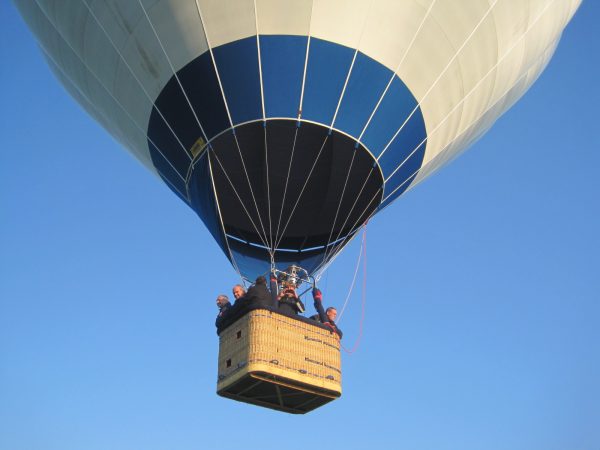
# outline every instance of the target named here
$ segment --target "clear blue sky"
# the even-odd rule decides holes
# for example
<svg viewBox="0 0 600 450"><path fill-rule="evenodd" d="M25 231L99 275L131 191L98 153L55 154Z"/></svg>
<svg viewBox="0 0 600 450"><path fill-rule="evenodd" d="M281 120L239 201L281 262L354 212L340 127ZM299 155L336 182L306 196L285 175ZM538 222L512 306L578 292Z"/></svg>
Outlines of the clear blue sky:
<svg viewBox="0 0 600 450"><path fill-rule="evenodd" d="M367 306L364 337L357 353L343 356L343 398L305 416L291 416L223 399L215 395L218 342L214 330L215 296L237 282L236 274L193 212L96 125L55 81L12 2L0 2L0 89L0 450L306 449L310 446L350 449L381 448L420 450L595 450L600 448L600 150L598 107L600 103L600 2L585 0L566 30L553 60L532 89L469 151L372 220L368 228ZM346 295L360 248L356 241L338 260L323 283L327 303L340 305ZM358 335L361 290L357 288L341 324L349 347Z"/></svg>

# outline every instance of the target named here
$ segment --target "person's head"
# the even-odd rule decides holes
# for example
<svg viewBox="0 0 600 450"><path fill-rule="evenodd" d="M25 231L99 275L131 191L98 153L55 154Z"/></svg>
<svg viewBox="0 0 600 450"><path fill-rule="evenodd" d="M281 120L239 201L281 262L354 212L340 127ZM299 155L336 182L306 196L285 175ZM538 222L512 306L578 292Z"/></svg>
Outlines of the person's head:
<svg viewBox="0 0 600 450"><path fill-rule="evenodd" d="M258 276L255 281L255 285L265 285L266 287L266 278L263 276Z"/></svg>
<svg viewBox="0 0 600 450"><path fill-rule="evenodd" d="M283 285L282 288L279 293L278 298L296 298L297 296L295 289L292 286L288 285Z"/></svg>
<svg viewBox="0 0 600 450"><path fill-rule="evenodd" d="M216 300L216 303L219 308L221 308L222 307L229 302L229 300L227 296L223 294L219 294Z"/></svg>
<svg viewBox="0 0 600 450"><path fill-rule="evenodd" d="M236 300L245 295L245 290L242 285L237 284L237 285L234 286L232 290L233 295Z"/></svg>
<svg viewBox="0 0 600 450"><path fill-rule="evenodd" d="M334 322L337 316L337 312L336 308L332 307L328 307L326 310L326 314L329 320Z"/></svg>

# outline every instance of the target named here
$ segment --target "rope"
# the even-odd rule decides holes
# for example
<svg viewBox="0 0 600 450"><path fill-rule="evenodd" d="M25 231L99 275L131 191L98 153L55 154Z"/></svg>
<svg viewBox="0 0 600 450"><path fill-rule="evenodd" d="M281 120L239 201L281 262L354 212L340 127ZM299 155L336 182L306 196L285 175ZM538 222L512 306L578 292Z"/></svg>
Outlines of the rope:
<svg viewBox="0 0 600 450"><path fill-rule="evenodd" d="M268 244L264 240L250 214L240 196L235 188L233 183L228 175L225 170L223 165L214 149L210 148L212 150L212 154L215 158L224 174L232 189L237 198L250 221L253 227L264 246L268 248ZM223 227L224 234L226 234L224 229Z"/></svg>
<svg viewBox="0 0 600 450"><path fill-rule="evenodd" d="M111 45L127 68L132 76L136 81L149 102L154 105L154 108L160 116L183 150L190 159L192 159L190 155L178 136L177 135L158 107L155 106L153 100L133 70L104 27L88 4L87 0L83 0L83 2L92 17L107 38Z"/></svg>
<svg viewBox="0 0 600 450"><path fill-rule="evenodd" d="M320 263L315 271L321 273L328 269L328 268L339 255L341 252L351 241L360 227L359 224L363 215L367 212L372 202L376 199L379 194L380 188L376 192L352 226L350 229L352 230L349 234L338 242L332 249L329 260ZM366 219L361 223L366 224L370 218L378 211L375 207Z"/></svg>
<svg viewBox="0 0 600 450"><path fill-rule="evenodd" d="M443 76L450 67L454 61L459 55L463 49L475 34L481 25L491 12L498 0L495 0L462 44L456 51L445 67L432 84L420 100L388 143L377 158L377 162L387 150L391 144L409 121Z"/></svg>
<svg viewBox="0 0 600 450"><path fill-rule="evenodd" d="M411 41L396 68L373 110L358 139L359 143L370 123L378 108L386 94L398 71L412 47L426 20L429 16L436 0L433 0L422 19L420 24ZM343 98L354 64L366 25L371 10L372 2L369 7L369 12L366 16L352 61L345 82L330 128L334 125L341 102ZM350 172L355 154L352 159L340 201L338 205L331 232L326 245L323 260L320 265L326 264L327 258L333 254L334 248L328 252L327 248L331 242L341 203L343 199ZM343 226L335 240L337 242L343 230ZM347 221L350 216L355 205L354 204L346 220Z"/></svg>
<svg viewBox="0 0 600 450"><path fill-rule="evenodd" d="M508 56L520 42L531 30L545 13L549 6L548 4L535 19L524 33L519 37L507 51L472 88L446 115L436 126L436 127L429 132L427 137L423 139L391 174L385 180L386 183L413 155L448 119L473 93L502 62ZM526 70L499 98L464 129L465 130L455 137L461 136L468 130L470 126L478 120L497 104L522 78L528 74ZM398 190L399 186L382 201L385 201L391 195ZM530 67L537 63L535 60Z"/></svg>
<svg viewBox="0 0 600 450"><path fill-rule="evenodd" d="M367 272L366 268L367 262L366 243L365 241L364 253L365 255L363 269L363 282L362 291L361 314L359 325L359 336L351 349L347 349L344 345L341 346L344 351L348 353L353 353L358 349L363 335L363 329L365 313L366 295L366 278ZM551 4L548 4L531 24L526 31L489 72L486 76L507 56L518 43L533 27L544 14ZM403 184L404 184L414 176L421 168L414 172ZM490 109L500 101L503 96L499 96L501 97L492 105L486 111ZM386 199L394 193L399 187L386 197ZM523 78L525 75L524 73L519 79ZM459 135L459 136L463 134L468 128ZM425 165L426 168L431 162ZM506 91L508 92L512 87L512 86ZM467 96L475 89L474 88Z"/></svg>
<svg viewBox="0 0 600 450"><path fill-rule="evenodd" d="M204 138L208 141L208 137L205 132L201 124L194 108L183 86L168 54L153 24L141 0L137 0L140 6L148 23L149 24L156 39L176 80L185 99Z"/></svg>
<svg viewBox="0 0 600 450"><path fill-rule="evenodd" d="M268 218L269 222L269 248L270 257L272 264L274 261L274 243L272 229L272 222L270 188L268 157L267 132L267 127L264 94L264 86L262 68L262 63L259 31L258 26L258 11L256 3L256 0L254 0L253 5L255 17L256 45L257 45L257 55L259 74L261 98L261 107L263 124L264 136L265 155L266 175L267 181L266 185L267 191Z"/></svg>
<svg viewBox="0 0 600 450"><path fill-rule="evenodd" d="M408 182L411 181L414 176L421 171L423 171L432 165L435 161L434 158L423 166L416 170L409 176L405 179L406 180L383 198L382 203L384 203L391 197ZM475 122L488 111L496 106L499 102L504 100L503 94L495 103L488 107L480 117L476 119L462 132L455 137L458 138L466 133ZM406 161L406 159L386 180L386 182L395 174ZM517 81L517 83L529 74L526 71ZM407 192L415 187L415 183L406 190ZM514 85L508 88L505 92L505 94L513 88ZM417 148L418 149L427 139L426 137ZM416 150L416 149L407 157L409 159ZM387 204L382 210L387 208L390 203ZM448 148L449 144L440 154Z"/></svg>
<svg viewBox="0 0 600 450"><path fill-rule="evenodd" d="M272 261L274 261L274 256L275 252L274 245L272 229L271 199L270 192L270 183L269 172L268 155L267 132L267 123L265 119L263 122L264 139L265 155L266 176L267 182L266 181L267 195L268 214L269 224L269 239L270 256Z"/></svg>
<svg viewBox="0 0 600 450"><path fill-rule="evenodd" d="M364 33L369 17L370 19L371 9L374 3L373 0L369 3L367 12L364 16L364 20L362 24L361 31L358 39L356 45L352 61L349 68L339 100L330 125L330 131L334 125L348 84L354 65Z"/></svg>
<svg viewBox="0 0 600 450"><path fill-rule="evenodd" d="M253 202L257 212L258 220L264 235L264 240L257 229L257 232L264 244L269 250L271 257L273 253L270 246L267 244L268 238L264 226L259 208L256 199L250 178L248 174L242 153L238 139L234 128L232 128L232 131L238 152L246 178L251 194ZM214 150L212 154L215 154ZM216 71L216 65L215 68Z"/></svg>
<svg viewBox="0 0 600 450"><path fill-rule="evenodd" d="M530 31L533 26L541 17L549 7L555 0L546 5L546 6L529 27L505 54L476 85L445 117L442 122L444 122L465 100L484 80L514 48L523 37ZM496 0L490 7L454 55L425 94L426 97L431 91L467 43L473 36L481 24L490 13L497 2ZM385 182L387 182L416 152L427 140L433 132L438 130L441 125L441 122L421 143L417 145L399 166L395 169L391 175L386 178ZM384 202L399 189L409 181L420 171L429 165L430 165L431 161L424 166L418 169L391 193L381 201ZM409 116L384 149L377 159L378 161L391 143L403 129L405 124L411 118ZM336 251L343 247L343 244L337 246L337 249L332 248L328 253L327 250L325 260L332 257ZM411 114L411 116L423 100L422 98L419 104ZM320 264L321 268L327 264ZM426 16L429 14L429 10Z"/></svg>
<svg viewBox="0 0 600 450"><path fill-rule="evenodd" d="M369 126L371 121L378 109L380 105L387 93L399 70L413 46L415 42L417 37L422 29L432 10L437 0L433 0L422 19L420 24L412 39L402 57L396 68L392 74L388 83L374 108L361 133L358 138L358 141L361 141L363 135Z"/></svg>
<svg viewBox="0 0 600 450"><path fill-rule="evenodd" d="M337 207L336 212L330 233L326 244L324 248L325 249L322 262L323 264L326 260L327 252L327 248L328 248L332 241L331 241L339 213L344 197L355 157L356 157L356 148L353 153L349 168L348 169L347 174L341 196Z"/></svg>
<svg viewBox="0 0 600 450"><path fill-rule="evenodd" d="M391 144L402 131L405 126L424 100L433 89L463 49L473 36L479 27L491 12L498 0L494 0L494 1L463 43L456 51L453 56L425 94L419 103L415 107L379 155L376 160L379 161L379 160L387 150ZM357 202L373 169L373 167L366 178L362 188L356 200ZM425 20L428 16L430 12L429 8L419 27L417 33L419 32ZM334 251L326 252L325 260L332 255ZM355 205L354 204L348 215L346 221L349 219ZM335 240L339 239L341 232L339 233ZM366 128L364 128L361 134L365 132ZM341 229L344 230L345 222ZM380 104L378 103L375 108ZM383 94L385 96L385 90ZM413 153L417 150L416 148Z"/></svg>
<svg viewBox="0 0 600 450"><path fill-rule="evenodd" d="M371 167L354 202L336 237L333 242L337 242L340 238L342 233L356 206L366 186L370 176L374 169L374 167ZM335 245L334 244L328 253L326 248L324 260L326 260L333 254ZM356 219L360 221L360 219L366 210ZM353 226L348 234L351 235L354 228ZM367 206L368 207L371 203L373 199L372 199ZM379 191L377 189L376 196Z"/></svg>
<svg viewBox="0 0 600 450"><path fill-rule="evenodd" d="M329 135L326 135L324 140L307 177L299 195L290 214L279 239L276 243L276 249L279 245L283 237L301 199L307 185L322 152L328 139ZM282 209L283 211L283 204Z"/></svg>
<svg viewBox="0 0 600 450"><path fill-rule="evenodd" d="M261 239L268 249L272 257L272 252L270 246L266 243L268 239L254 192L251 181L249 177L245 163L235 129L234 125L222 83L217 65L215 60L213 51L199 2L196 0L196 5L198 14L211 58L223 100L238 152L251 195L257 214L258 221L264 234L264 240L261 235ZM213 149L213 154L217 153ZM257 229L257 233L260 234Z"/></svg>
<svg viewBox="0 0 600 450"><path fill-rule="evenodd" d="M60 37L69 47L79 59L89 73L97 80L100 85L140 131L151 143L180 178L185 182L187 188L187 176L184 178L160 149L146 134L146 130L142 129L131 115L91 69L81 56L80 56L51 20L46 12L36 0L36 4L56 31ZM145 95L151 103L153 103L150 96L139 79L135 74L131 67L91 8L84 0L84 4L90 14L98 26L102 31ZM92 106L94 105L63 69L45 49L40 45L44 52L54 64L88 102ZM192 161L192 158L173 129L160 110L155 105L154 107L175 138L190 161ZM189 197L188 193L183 193L171 183L167 177L163 179L176 191L189 201ZM168 61L168 57L156 32L155 35ZM106 115L94 106L95 110L100 112L107 122L110 123ZM244 280L237 266L234 261L235 269L242 280ZM230 250L226 237L225 238L227 245L232 260L233 262L233 256ZM201 133L206 136L199 122L198 123ZM187 96L180 83L183 95ZM143 7L140 3L145 15L149 19ZM193 108L191 112L195 114Z"/></svg>
<svg viewBox="0 0 600 450"><path fill-rule="evenodd" d="M412 39L396 68L373 110L358 139L360 141L388 90L403 62L410 51L427 18L428 18L437 0L433 0L422 19L420 24ZM332 129L336 119L338 111L340 106L359 50L358 49L371 11L372 1L369 6L368 12L365 16L361 32L353 57L349 70L347 74L340 98L330 127ZM335 251L334 245L329 252L327 248L332 241L331 240L339 212L354 159L355 153L353 156L343 189L341 198L335 216L333 226L326 245L323 259L319 266L322 267L327 263L327 258L332 256ZM347 221L350 216L355 205L354 204L346 220ZM343 226L342 229L335 239L336 242L340 237Z"/></svg>
<svg viewBox="0 0 600 450"><path fill-rule="evenodd" d="M56 60L42 44L38 41L42 51L54 66L77 91L88 104L98 115L102 117L107 124L113 124L112 119L107 116L106 112L96 107L89 97ZM144 135L146 132L142 129L131 115L114 96L83 61L80 56L75 53L83 64L89 74L94 76L100 85L115 102L115 103L125 114L131 121L136 128ZM160 148L155 144L153 140L145 136L182 181L185 181L185 179L166 157ZM185 198L189 200L187 194L183 193L176 187L165 177L164 180ZM123 138L131 148L136 148L124 135ZM69 44L60 33L58 34L65 43ZM57 32L59 31L55 28Z"/></svg>
<svg viewBox="0 0 600 450"><path fill-rule="evenodd" d="M162 42L148 14L141 1L137 0L165 56L168 63L198 125L202 134L208 143L208 137L205 132L182 84L179 78ZM230 124L233 126L230 113L212 51L198 2L196 2L197 9L212 60L217 76ZM213 150L213 154L239 200L243 208L254 228L258 236L266 247L268 246L242 201L224 167L215 152L209 144L209 150ZM258 218L266 240L266 234L258 208L252 187L246 169L237 138L234 132L234 137L248 183L257 212ZM223 234L232 260L238 274L243 279L231 252L229 248L228 240L222 217L221 222ZM216 190L213 182L213 188L216 197Z"/></svg>
<svg viewBox="0 0 600 450"><path fill-rule="evenodd" d="M314 163L306 179L305 183L295 204L280 237L278 239L285 199L294 150L296 142L297 130L294 139L291 157L285 184L283 201L275 237L275 246L273 251L276 251L280 244L286 229L289 224L309 180L313 172L315 166L318 160L332 130L347 86L356 58L358 52L358 48L362 39L373 1L369 3L368 15L366 13L361 29L361 31L351 64L349 68L343 88L329 129L329 133L325 137ZM304 80L306 73L306 68L308 60L309 42L307 42L307 51L305 59L305 71L303 77L303 90L304 88ZM303 91L301 95L298 118L301 118L301 112L303 95ZM311 21L312 19L312 8L311 10Z"/></svg>
<svg viewBox="0 0 600 450"><path fill-rule="evenodd" d="M364 251L365 242L366 234L366 226L363 231L363 234L361 246L358 256L356 265L352 281L347 295L343 305L339 314L337 322L341 322L342 317L345 310L354 288L358 271L360 267L361 258Z"/></svg>
<svg viewBox="0 0 600 450"><path fill-rule="evenodd" d="M253 1L255 17L256 42L257 46L257 56L258 60L259 74L261 94L261 100L262 116L264 122L266 119L265 109L264 94L263 76L262 69L261 53L260 42L260 37L258 27L258 11L257 9L256 0Z"/></svg>
<svg viewBox="0 0 600 450"><path fill-rule="evenodd" d="M350 354L354 353L359 347L362 339L363 333L365 315L366 299L366 292L367 270L367 254L366 231L366 227L363 236L364 242L363 253L364 251L363 270L362 297L361 306L361 314L359 324L359 333L357 338L354 344L351 349L348 349L340 343L341 348L347 353Z"/></svg>
<svg viewBox="0 0 600 450"><path fill-rule="evenodd" d="M48 22L54 29L58 35L80 61L87 71L95 78L98 83L106 92L120 109L124 112L138 130L148 139L174 171L182 180L186 180L166 157L161 150L151 139L146 136L146 132L136 121L126 109L100 79L96 73L91 70L89 66L50 18L45 9L36 0L36 4L45 17ZM89 98L77 84L73 80L50 54L50 51L45 49L38 40L43 51L60 71L70 82L97 112L101 111L93 104ZM106 115L103 111L101 113L107 123L113 123ZM182 144L182 148L191 161L191 158ZM176 134L173 133L176 139L180 142ZM132 149L135 148L130 142ZM186 198L188 196L181 194Z"/></svg>
<svg viewBox="0 0 600 450"><path fill-rule="evenodd" d="M283 213L287 191L290 175L294 154L298 132L299 126L298 122L295 131L291 154L290 158L290 162L288 168L282 201L282 204L279 216L278 223L275 235L275 242L277 243L281 221ZM277 244L275 244L273 250L276 251L277 249Z"/></svg>
<svg viewBox="0 0 600 450"><path fill-rule="evenodd" d="M241 280L243 286L246 288L245 280L234 257L229 244L225 230L225 226L223 220L219 199L215 184L214 179L212 163L208 154L207 160L209 168L211 186L212 186L216 206L220 224L223 231L223 236L226 244L230 259L237 273ZM207 153L212 149L209 146Z"/></svg>

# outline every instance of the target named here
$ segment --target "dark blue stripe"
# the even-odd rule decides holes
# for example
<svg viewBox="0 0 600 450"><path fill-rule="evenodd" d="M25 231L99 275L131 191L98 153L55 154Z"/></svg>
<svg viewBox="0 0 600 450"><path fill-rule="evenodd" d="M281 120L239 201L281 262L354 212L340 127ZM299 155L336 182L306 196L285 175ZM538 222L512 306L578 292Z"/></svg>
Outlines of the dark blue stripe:
<svg viewBox="0 0 600 450"><path fill-rule="evenodd" d="M296 36L266 35L260 36L261 58L265 107L267 117L297 117L300 99L307 41L307 36Z"/></svg>
<svg viewBox="0 0 600 450"><path fill-rule="evenodd" d="M401 195L403 194L410 185L417 174L407 168L408 169L401 169L402 173L398 173L399 177L393 180L386 184L386 194L393 192L398 186L402 185L394 194L387 199L379 206L378 211L384 208L397 199Z"/></svg>
<svg viewBox="0 0 600 450"><path fill-rule="evenodd" d="M262 113L258 55L256 37L251 37L217 47L213 51L214 56L230 113L234 124L262 118Z"/></svg>
<svg viewBox="0 0 600 450"><path fill-rule="evenodd" d="M388 90L383 98L360 141L377 157L418 104L416 100L403 82L396 76L395 76ZM424 137L425 130L424 125L421 128L417 127L411 127L410 131L413 138L411 142L419 143ZM423 121L419 110L410 119L414 118L416 123L419 118L421 123ZM409 130L403 130L402 133L407 133Z"/></svg>
<svg viewBox="0 0 600 450"><path fill-rule="evenodd" d="M186 188L184 180L180 177L172 166L165 158L161 152L159 152L152 142L148 141L149 148L151 149L151 156L153 164L161 177L165 180L165 184L182 200L186 203L189 204L188 200L184 196L186 192ZM185 176L187 169L186 168L179 172L184 176Z"/></svg>
<svg viewBox="0 0 600 450"><path fill-rule="evenodd" d="M423 159L426 142L423 142L426 135L424 123L421 116L414 114L408 122L403 127L396 137L378 161L384 175L384 179L391 175L404 160L408 158L404 166L409 166L413 168L413 172L419 168ZM396 178L401 170L394 175Z"/></svg>
<svg viewBox="0 0 600 450"><path fill-rule="evenodd" d="M397 187L398 189L390 199L384 203L388 204L402 194L408 187L413 179L421 168L424 156L426 145L426 141L416 147L404 144L401 138L401 133L388 150L380 160L380 166L383 161L386 165L386 170L384 170L384 178L393 172L398 166L402 165L394 175L385 183L384 194L384 198L393 192ZM388 152L392 152L389 156ZM407 161L402 164L405 159Z"/></svg>
<svg viewBox="0 0 600 450"><path fill-rule="evenodd" d="M353 58L354 50L330 42L315 38L311 39L303 102L302 118L328 125L332 122L337 105L339 101L348 72Z"/></svg>
<svg viewBox="0 0 600 450"><path fill-rule="evenodd" d="M213 190L212 185L212 179L210 175L209 159L207 154L196 163L192 173L189 185L191 202L191 206L201 219L228 259L230 257L224 235L222 230Z"/></svg>
<svg viewBox="0 0 600 450"><path fill-rule="evenodd" d="M356 138L359 136L391 76L391 72L381 64L369 57L361 53L358 53L343 98L334 127L343 131Z"/></svg>
<svg viewBox="0 0 600 450"><path fill-rule="evenodd" d="M175 102L179 101L182 108L186 106L187 114L176 115L167 113L168 109L160 109L173 131L170 130L167 124L158 113L155 106L152 111L148 133L148 144L154 166L171 180L173 184L177 184L175 172L170 165L174 166L181 175L185 176L190 163L190 157L186 151L202 134L180 90L174 92ZM166 158L172 164L168 164Z"/></svg>
<svg viewBox="0 0 600 450"><path fill-rule="evenodd" d="M185 92L191 102L209 140L229 125L229 121L213 63L209 52L205 52L178 72L179 79L185 88ZM177 126L177 135L190 129L196 131L196 136L191 138L191 143L185 142L187 148L189 149L200 135L197 124L185 99L179 107L172 110L176 117L169 121L172 126ZM179 84L172 78L167 86L172 85L171 91L181 91ZM193 121L193 124L187 127L179 126L178 122L182 115L187 120L186 124ZM159 98L159 102L163 97L164 90Z"/></svg>

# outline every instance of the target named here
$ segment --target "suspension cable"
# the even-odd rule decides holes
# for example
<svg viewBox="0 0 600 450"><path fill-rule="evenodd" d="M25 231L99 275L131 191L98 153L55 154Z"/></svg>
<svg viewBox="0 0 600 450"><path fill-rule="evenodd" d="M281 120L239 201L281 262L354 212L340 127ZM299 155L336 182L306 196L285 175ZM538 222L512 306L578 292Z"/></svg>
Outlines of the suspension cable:
<svg viewBox="0 0 600 450"><path fill-rule="evenodd" d="M262 242L264 246L268 248L268 244L258 230L258 229L239 194L230 178L226 172L223 165L220 160L216 152L211 147L212 154L215 158L224 174L232 189L237 198L251 223L259 238Z"/></svg>
<svg viewBox="0 0 600 450"><path fill-rule="evenodd" d="M275 242L279 241L278 240L279 231L284 208L287 191L291 170L295 149L298 133L300 123L298 122L296 126L290 159L290 160L286 177L286 181L284 187L284 191L282 200L281 209L279 215L278 223L275 235ZM278 246L276 243L272 251L276 251Z"/></svg>
<svg viewBox="0 0 600 450"><path fill-rule="evenodd" d="M473 93L502 62L514 49L539 20L548 8L548 5L535 19L528 28L509 48L506 52L470 90L446 115L411 152L393 172L385 179L386 183L408 160L433 134L437 132L440 128L449 118ZM527 75L526 70L516 81L505 90L503 94L498 97L498 100L491 105L465 128L461 133L455 137L458 137L465 133L468 128L478 120L497 104L517 83ZM530 64L529 68L538 62L536 61Z"/></svg>
<svg viewBox="0 0 600 450"><path fill-rule="evenodd" d="M233 122L228 103L222 83L218 67L215 60L214 55L199 2L195 1L198 14L211 58L223 100L231 128L246 179L256 211L259 224L264 234L264 239L260 237L264 244L268 240L256 198L243 156ZM269 253L271 253L270 247L266 245L269 249Z"/></svg>
<svg viewBox="0 0 600 450"><path fill-rule="evenodd" d="M339 314L337 319L337 323L341 322L343 314L346 308L354 288L357 276L365 246L366 236L366 225L363 230L363 233L361 245L359 252L355 269L352 281L347 295Z"/></svg>
<svg viewBox="0 0 600 450"><path fill-rule="evenodd" d="M433 0L429 6L402 57L397 65L377 103L373 109L357 140L361 141L363 135L369 126L372 119L376 113L380 106L399 70L413 46L426 21L429 17L434 6L437 0Z"/></svg>
<svg viewBox="0 0 600 450"><path fill-rule="evenodd" d="M297 129L294 139L294 143L284 190L284 195L279 219L277 228L274 251L278 248L280 243L299 202L316 164L332 130L341 104L344 97L344 95L356 58L358 51L366 26L367 20L370 16L373 0L369 4L368 11L362 24L361 30L351 64L348 71L342 91L340 95L332 121L329 127L329 132L325 137L323 143L312 167L306 179L305 183L288 219L280 238L278 238L282 215L284 206L292 160L297 136ZM308 47L305 59L305 72L308 61ZM298 118L300 118L302 105L300 105ZM311 12L311 21L312 19L312 10ZM300 122L298 122L299 127Z"/></svg>
<svg viewBox="0 0 600 450"><path fill-rule="evenodd" d="M356 340L351 349L346 348L340 341L340 345L343 350L347 353L351 354L355 352L359 348L363 335L364 324L366 307L366 294L367 272L367 253L366 232L366 228L363 236L364 240L364 245L363 250L364 254L363 265L363 277L362 290L361 313L359 323L359 333Z"/></svg>
<svg viewBox="0 0 600 450"><path fill-rule="evenodd" d="M132 76L137 83L148 100L153 106L161 118L175 138L188 157L190 157L189 153L172 127L158 107L154 103L151 97L142 83L134 72L132 68L116 45L113 40L89 5L87 0L83 0L83 2L92 17L102 31L121 60L125 65Z"/></svg>
<svg viewBox="0 0 600 450"><path fill-rule="evenodd" d="M499 0L494 0L486 12L459 48L455 52L451 59L448 62L445 67L440 73L405 120L384 148L377 158L377 162L381 158L401 131L402 131L408 122L424 101L432 91L447 71L463 49L475 34L481 25L491 12L492 10Z"/></svg>
<svg viewBox="0 0 600 450"><path fill-rule="evenodd" d="M329 234L328 239L324 248L325 249L323 257L323 261L326 261L327 249L332 241L331 241L335 228L340 209L345 195L346 189L357 151L356 152L356 148L352 155L352 158L347 173L345 181L335 214L334 219L331 230Z"/></svg>
<svg viewBox="0 0 600 450"><path fill-rule="evenodd" d="M533 25L532 23L529 28L506 53L471 90L446 116L438 126L418 145L411 152L399 166L393 171L391 175L386 178L385 182L387 182L416 152L427 140L433 132L437 130L448 118L484 80L513 49L517 44L529 31ZM451 64L474 34L477 29L489 14L493 8L497 1L496 0L490 7L457 51L427 91L426 95L429 94L434 87L448 69ZM401 131L410 118L409 116L384 149L377 159L378 160ZM327 252L324 258L325 262L335 252L334 247L332 247L331 251ZM404 181L401 186L405 184L418 172L429 164L420 168ZM550 5L547 5L534 22L535 23ZM423 99L421 101L412 112L411 115L416 111ZM401 187L399 186L392 192L394 193ZM423 20L419 28L420 29L423 24ZM339 233L336 239L336 242L339 237ZM390 196L388 195L382 202ZM363 134L366 128L366 126L363 130Z"/></svg>
<svg viewBox="0 0 600 450"><path fill-rule="evenodd" d="M372 172L373 172L374 168L375 167L371 167L366 177L358 194L355 199L353 204L346 217L336 237L333 242L337 242L340 238L347 223L351 216L353 211L365 188ZM331 253L327 254L327 247L325 250L325 259L333 254ZM361 214L358 218L360 221ZM377 194L379 191L377 189ZM354 228L352 226L351 230ZM333 245L331 251L334 247Z"/></svg>
<svg viewBox="0 0 600 450"><path fill-rule="evenodd" d="M293 216L300 201L311 176L328 139L329 135L326 136L308 175L306 178L305 182L288 218L288 219L279 239L276 243L276 248L278 247Z"/></svg>

